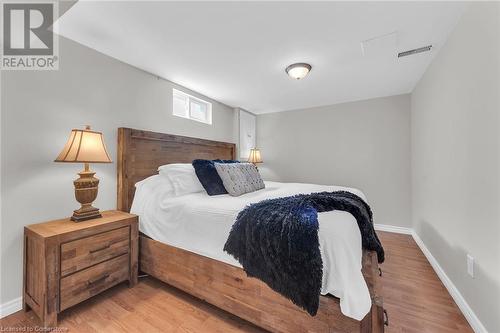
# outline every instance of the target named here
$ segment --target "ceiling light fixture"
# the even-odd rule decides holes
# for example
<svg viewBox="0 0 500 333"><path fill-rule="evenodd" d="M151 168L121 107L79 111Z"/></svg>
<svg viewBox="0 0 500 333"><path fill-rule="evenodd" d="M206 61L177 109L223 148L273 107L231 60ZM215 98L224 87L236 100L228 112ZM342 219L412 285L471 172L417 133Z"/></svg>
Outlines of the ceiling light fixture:
<svg viewBox="0 0 500 333"><path fill-rule="evenodd" d="M296 63L289 65L286 69L286 73L291 77L298 80L303 78L308 75L311 69L312 68L310 64L304 63Z"/></svg>

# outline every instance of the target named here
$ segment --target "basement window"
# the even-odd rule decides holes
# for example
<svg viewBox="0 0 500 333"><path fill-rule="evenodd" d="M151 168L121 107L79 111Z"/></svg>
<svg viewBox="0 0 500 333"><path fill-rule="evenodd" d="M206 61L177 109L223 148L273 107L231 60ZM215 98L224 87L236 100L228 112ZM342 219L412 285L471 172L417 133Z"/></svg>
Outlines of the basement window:
<svg viewBox="0 0 500 333"><path fill-rule="evenodd" d="M190 95L176 89L173 89L173 115L189 119L207 124L212 124L212 104L199 98Z"/></svg>

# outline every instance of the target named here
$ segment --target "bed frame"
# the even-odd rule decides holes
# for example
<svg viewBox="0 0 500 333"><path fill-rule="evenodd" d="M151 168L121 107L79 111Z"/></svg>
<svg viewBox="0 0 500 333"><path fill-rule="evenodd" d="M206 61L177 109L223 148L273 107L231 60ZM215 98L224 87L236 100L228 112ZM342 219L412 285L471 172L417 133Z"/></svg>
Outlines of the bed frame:
<svg viewBox="0 0 500 333"><path fill-rule="evenodd" d="M343 315L340 310L339 299L331 296L321 296L317 315L313 317L287 299L272 290L264 283L258 279L247 277L245 272L240 268L162 243L140 235L139 266L141 271L231 313L271 332L374 332L384 332L384 317L382 299L379 295L379 274L377 258L375 252L363 251L363 273L372 297L372 308L363 320L358 321ZM236 150L234 144L126 128L118 128L118 210L129 212L134 194L136 182L157 173L157 166L172 163L189 163L195 158L210 159L236 159Z"/></svg>

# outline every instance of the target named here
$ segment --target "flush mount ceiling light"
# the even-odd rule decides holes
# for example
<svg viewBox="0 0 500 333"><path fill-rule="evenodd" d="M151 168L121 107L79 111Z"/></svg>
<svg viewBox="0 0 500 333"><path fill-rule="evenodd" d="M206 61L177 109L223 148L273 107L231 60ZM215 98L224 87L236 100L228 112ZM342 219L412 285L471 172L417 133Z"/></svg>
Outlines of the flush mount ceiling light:
<svg viewBox="0 0 500 333"><path fill-rule="evenodd" d="M311 68L312 68L310 64L304 63L296 63L289 65L286 69L286 73L291 77L298 80L304 78L310 72Z"/></svg>

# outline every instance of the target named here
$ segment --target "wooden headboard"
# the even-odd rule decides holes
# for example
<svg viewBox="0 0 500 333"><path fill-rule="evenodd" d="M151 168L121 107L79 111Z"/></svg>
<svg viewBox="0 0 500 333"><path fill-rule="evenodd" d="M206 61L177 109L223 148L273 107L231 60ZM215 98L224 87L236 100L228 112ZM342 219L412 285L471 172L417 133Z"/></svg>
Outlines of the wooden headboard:
<svg viewBox="0 0 500 333"><path fill-rule="evenodd" d="M127 128L118 128L118 135L117 164L118 178L117 185L118 189L117 198L117 209L123 211L129 212L130 210L135 191L135 183L157 173L157 168L162 165L174 163L190 163L195 159L235 159L236 153L235 144L167 134Z"/></svg>

